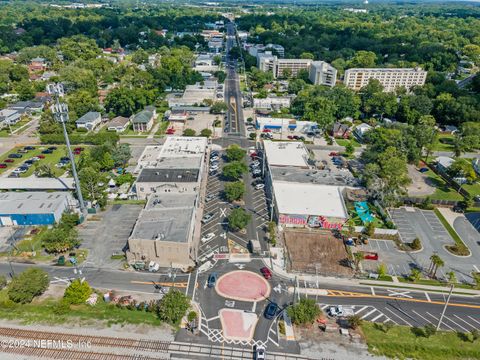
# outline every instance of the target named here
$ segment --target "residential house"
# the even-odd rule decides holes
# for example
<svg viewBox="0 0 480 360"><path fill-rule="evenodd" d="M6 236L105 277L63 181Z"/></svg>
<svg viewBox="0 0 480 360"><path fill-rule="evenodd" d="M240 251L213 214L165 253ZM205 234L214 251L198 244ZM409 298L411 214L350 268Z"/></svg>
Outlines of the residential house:
<svg viewBox="0 0 480 360"><path fill-rule="evenodd" d="M447 175L448 170L453 163L455 161L452 158L444 156L440 156L435 159L436 165L437 170L441 173L445 175Z"/></svg>
<svg viewBox="0 0 480 360"><path fill-rule="evenodd" d="M363 136L369 131L373 129L372 126L369 125L365 123L363 123L357 126L356 127L354 131L354 135L360 140L363 140Z"/></svg>
<svg viewBox="0 0 480 360"><path fill-rule="evenodd" d="M146 132L150 131L153 126L154 120L156 116L156 110L154 106L147 106L144 110L134 115L132 119L133 130L137 132Z"/></svg>
<svg viewBox="0 0 480 360"><path fill-rule="evenodd" d="M472 160L472 164L474 169L476 173L480 176L480 159L478 158L476 158Z"/></svg>
<svg viewBox="0 0 480 360"><path fill-rule="evenodd" d="M114 118L108 123L107 128L110 131L122 132L126 130L128 127L130 123L130 119L125 117L119 116Z"/></svg>
<svg viewBox="0 0 480 360"><path fill-rule="evenodd" d="M76 120L76 124L77 128L84 128L90 131L92 130L101 123L101 114L98 112L94 112L90 111L92 112L88 112L78 119Z"/></svg>
<svg viewBox="0 0 480 360"><path fill-rule="evenodd" d="M456 126L452 125L445 125L441 131L442 133L449 134L454 134L458 132L458 128Z"/></svg>
<svg viewBox="0 0 480 360"><path fill-rule="evenodd" d="M40 101L20 101L9 106L9 109L15 110L20 112L22 114L26 114L37 113L42 111L44 107L44 104Z"/></svg>
<svg viewBox="0 0 480 360"><path fill-rule="evenodd" d="M336 138L348 138L351 134L350 128L348 125L340 123L341 122L335 122L333 125L331 135Z"/></svg>
<svg viewBox="0 0 480 360"><path fill-rule="evenodd" d="M20 121L21 117L21 113L19 111L10 109L2 109L4 110L0 110L0 128L2 128L5 126L9 125L13 125Z"/></svg>
<svg viewBox="0 0 480 360"><path fill-rule="evenodd" d="M28 66L29 71L33 72L40 71L45 71L47 68L47 60L43 58L39 57L35 58L33 58Z"/></svg>

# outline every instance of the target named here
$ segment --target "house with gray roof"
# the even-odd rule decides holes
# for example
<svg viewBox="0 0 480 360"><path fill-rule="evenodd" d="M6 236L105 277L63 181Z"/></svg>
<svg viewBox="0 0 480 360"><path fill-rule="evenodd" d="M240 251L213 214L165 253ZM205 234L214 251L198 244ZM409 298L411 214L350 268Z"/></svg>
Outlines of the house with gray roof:
<svg viewBox="0 0 480 360"><path fill-rule="evenodd" d="M133 130L137 132L149 132L153 126L154 120L156 116L156 110L154 106L147 106L144 110L134 115L132 119Z"/></svg>
<svg viewBox="0 0 480 360"><path fill-rule="evenodd" d="M98 112L94 112L90 111L92 112L88 112L78 119L76 121L76 127L79 128L84 128L90 131L92 130L101 123L101 114Z"/></svg>

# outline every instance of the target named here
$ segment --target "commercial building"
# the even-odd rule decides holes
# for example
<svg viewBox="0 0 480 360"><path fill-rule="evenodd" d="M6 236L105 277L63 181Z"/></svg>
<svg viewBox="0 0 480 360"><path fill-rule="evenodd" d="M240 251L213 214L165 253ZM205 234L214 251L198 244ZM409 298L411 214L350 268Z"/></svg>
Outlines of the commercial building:
<svg viewBox="0 0 480 360"><path fill-rule="evenodd" d="M264 53L259 53L257 56L257 67L262 71L272 71L274 78L282 77L286 76L285 70L289 72L288 77L296 77L301 69L309 70L311 63L312 65L313 60L309 59L283 59L279 58L268 51Z"/></svg>
<svg viewBox="0 0 480 360"><path fill-rule="evenodd" d="M197 222L198 195L194 194L175 194L163 193L150 196L146 205L140 214L128 241L127 259L132 262L136 261L155 262L162 267L187 268L195 265L197 245L194 240L195 229Z"/></svg>
<svg viewBox="0 0 480 360"><path fill-rule="evenodd" d="M154 120L156 116L156 108L153 106L147 106L144 110L134 115L132 119L133 130L137 132L146 132L150 131L153 126Z"/></svg>
<svg viewBox="0 0 480 360"><path fill-rule="evenodd" d="M216 64L214 59L215 55L216 54L207 53L209 54L199 54L195 60L194 64L194 68L196 71L203 72L214 72L218 70L219 70L219 66Z"/></svg>
<svg viewBox="0 0 480 360"><path fill-rule="evenodd" d="M83 116L76 120L76 127L79 128L83 128L88 130L89 131L93 130L93 129L101 123L101 114L98 112L87 112L87 113L83 115Z"/></svg>
<svg viewBox="0 0 480 360"><path fill-rule="evenodd" d="M74 179L65 177L51 178L41 178L35 177L29 176L31 177L19 178L0 178L0 191L70 191L75 189L74 184Z"/></svg>
<svg viewBox="0 0 480 360"><path fill-rule="evenodd" d="M427 72L418 67L416 68L353 68L345 71L344 82L347 87L355 90L359 90L368 84L370 79L376 79L383 85L385 93L394 91L398 88L403 87L409 90L415 86L423 86L426 80Z"/></svg>
<svg viewBox="0 0 480 360"><path fill-rule="evenodd" d="M329 172L315 169L313 160L304 144L300 142L278 142L264 141L265 160L267 173L265 179L267 196L270 200L270 206L279 225L287 227L306 227L341 228L347 219L348 214L343 197L342 192L345 187L351 185L353 178L331 176Z"/></svg>
<svg viewBox="0 0 480 360"><path fill-rule="evenodd" d="M163 146L147 146L141 156L134 172L139 174L135 184L135 188L139 199L146 199L150 194L157 193L198 193L205 165L205 156L207 145L207 139L202 137L184 137L168 136Z"/></svg>
<svg viewBox="0 0 480 360"><path fill-rule="evenodd" d="M4 126L11 125L13 125L20 121L21 117L21 113L19 111L10 109L2 109L4 110L0 110L0 129Z"/></svg>
<svg viewBox="0 0 480 360"><path fill-rule="evenodd" d="M275 132L280 133L295 132L293 131L305 133L313 130L318 128L318 124L316 122L308 121L300 121L295 119L287 118L281 118L261 117L257 116L255 121L255 125L258 130L262 131L266 129Z"/></svg>
<svg viewBox="0 0 480 360"><path fill-rule="evenodd" d="M202 84L198 83L194 85L187 85L185 91L181 94L172 94L168 96L168 103L169 107L188 106L199 106L205 103L205 100L215 101L215 95L218 84L216 81L208 80Z"/></svg>
<svg viewBox="0 0 480 360"><path fill-rule="evenodd" d="M311 82L315 85L323 85L331 87L335 86L337 74L337 70L332 66L326 62L322 61L313 61L310 66L309 73L309 78Z"/></svg>
<svg viewBox="0 0 480 360"><path fill-rule="evenodd" d="M0 194L0 226L18 226L41 225L52 225L59 221L64 211L70 208L73 208L74 200L68 192L5 192Z"/></svg>

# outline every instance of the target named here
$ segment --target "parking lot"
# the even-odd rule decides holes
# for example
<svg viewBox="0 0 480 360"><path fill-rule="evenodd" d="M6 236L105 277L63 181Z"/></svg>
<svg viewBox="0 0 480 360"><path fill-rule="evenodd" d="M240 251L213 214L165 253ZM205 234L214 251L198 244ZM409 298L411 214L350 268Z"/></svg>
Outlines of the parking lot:
<svg viewBox="0 0 480 360"><path fill-rule="evenodd" d="M223 157L224 153L220 152L219 167L215 175L208 175L206 198L203 214L212 214L213 218L207 223L202 225L201 237L204 241L200 243L199 259L202 262L216 253L229 253L228 240L231 240L243 248L247 250L250 239L256 239L258 233L259 239L263 238L265 231L264 229L269 219L268 209L264 190L260 189L256 190L252 185L253 179L250 173L244 176L244 180L246 187L246 192L244 196L245 209L252 215L252 222L255 226L255 230L248 230L245 232L237 232L233 233L228 231L227 222L227 217L233 208L238 205L230 203L225 199L223 194L225 182L221 175L222 169L225 164Z"/></svg>
<svg viewBox="0 0 480 360"><path fill-rule="evenodd" d="M89 254L87 260L90 264L100 268L109 268L118 269L121 265L121 260L111 260L112 253L122 253L139 214L143 206L141 205L128 205L116 205L110 206L104 211L100 213L78 227L79 233L79 238L82 239L82 247L89 250Z"/></svg>
<svg viewBox="0 0 480 360"><path fill-rule="evenodd" d="M472 282L471 272L479 268L480 264L475 256L465 257L454 256L445 249L445 245L455 244L453 240L433 211L423 210L415 208L400 208L391 210L392 218L398 229L403 242L410 242L417 236L422 242L422 250L410 252L399 251L393 241L387 240L370 240L368 244L360 246L360 250L375 252L379 255L378 261L366 260L362 263L364 270L375 272L379 264L383 263L387 267L389 274L396 276L407 276L414 267L423 270L425 276L430 263L430 257L437 253L446 264L437 271L437 278L446 279L447 272L454 271L458 280L462 282Z"/></svg>

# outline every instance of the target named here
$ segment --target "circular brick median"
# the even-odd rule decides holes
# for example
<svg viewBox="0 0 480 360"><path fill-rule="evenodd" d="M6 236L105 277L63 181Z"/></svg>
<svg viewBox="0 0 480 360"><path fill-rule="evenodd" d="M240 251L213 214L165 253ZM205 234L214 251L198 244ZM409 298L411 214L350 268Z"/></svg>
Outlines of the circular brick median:
<svg viewBox="0 0 480 360"><path fill-rule="evenodd" d="M221 276L218 280L215 288L218 294L223 297L241 301L248 301L252 302L262 300L269 296L271 289L269 283L260 275L250 271L236 270Z"/></svg>

